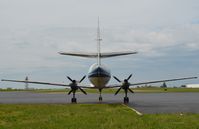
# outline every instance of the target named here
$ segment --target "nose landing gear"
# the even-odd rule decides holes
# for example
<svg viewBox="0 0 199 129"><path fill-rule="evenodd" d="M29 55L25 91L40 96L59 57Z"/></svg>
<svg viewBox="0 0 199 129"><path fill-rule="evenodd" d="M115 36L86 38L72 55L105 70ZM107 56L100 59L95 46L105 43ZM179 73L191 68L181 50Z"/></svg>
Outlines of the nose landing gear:
<svg viewBox="0 0 199 129"><path fill-rule="evenodd" d="M102 89L99 89L100 94L99 97L99 102L102 102L103 98L102 100L102 94L101 96Z"/></svg>

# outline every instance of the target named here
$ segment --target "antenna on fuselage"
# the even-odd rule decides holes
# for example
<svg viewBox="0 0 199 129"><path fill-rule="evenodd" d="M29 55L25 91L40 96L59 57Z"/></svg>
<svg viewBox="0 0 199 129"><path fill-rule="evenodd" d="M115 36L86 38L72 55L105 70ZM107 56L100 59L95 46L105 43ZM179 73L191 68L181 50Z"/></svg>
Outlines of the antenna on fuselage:
<svg viewBox="0 0 199 129"><path fill-rule="evenodd" d="M102 41L101 37L100 36L100 29L99 20L99 16L98 18L98 22L97 35L97 64L100 65L101 65L101 61L100 56L101 56L100 47L100 41Z"/></svg>

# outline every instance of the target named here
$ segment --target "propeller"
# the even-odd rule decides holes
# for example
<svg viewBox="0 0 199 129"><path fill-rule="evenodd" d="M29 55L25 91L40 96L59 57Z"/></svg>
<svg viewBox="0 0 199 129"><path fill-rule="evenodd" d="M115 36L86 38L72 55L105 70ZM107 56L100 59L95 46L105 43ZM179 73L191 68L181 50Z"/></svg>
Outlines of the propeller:
<svg viewBox="0 0 199 129"><path fill-rule="evenodd" d="M75 93L76 91L76 90L80 89L80 91L84 93L86 96L87 94L82 88L77 85L77 84L82 82L85 78L87 76L83 76L81 80L79 81L78 81L71 79L68 75L67 78L72 82L68 85L70 85L71 89L68 93L69 96L72 92Z"/></svg>
<svg viewBox="0 0 199 129"><path fill-rule="evenodd" d="M115 80L116 79L118 82L121 82L117 77L113 76Z"/></svg>
<svg viewBox="0 0 199 129"><path fill-rule="evenodd" d="M120 83L122 83L122 85L115 93L116 96L122 88L123 90L124 88L126 94L129 90L131 93L135 93L129 88L130 83L128 82L132 76L132 75L131 73L127 79L124 79L124 81L122 81L116 77L114 76L112 77Z"/></svg>

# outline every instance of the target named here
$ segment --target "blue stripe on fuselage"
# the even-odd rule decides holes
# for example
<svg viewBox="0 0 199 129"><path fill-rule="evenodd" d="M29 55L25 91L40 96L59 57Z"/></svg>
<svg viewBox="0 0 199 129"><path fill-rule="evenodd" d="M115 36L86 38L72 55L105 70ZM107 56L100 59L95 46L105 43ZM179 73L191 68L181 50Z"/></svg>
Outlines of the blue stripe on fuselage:
<svg viewBox="0 0 199 129"><path fill-rule="evenodd" d="M100 67L98 67L92 71L88 74L88 78L95 77L110 77L110 73L105 70L102 68Z"/></svg>

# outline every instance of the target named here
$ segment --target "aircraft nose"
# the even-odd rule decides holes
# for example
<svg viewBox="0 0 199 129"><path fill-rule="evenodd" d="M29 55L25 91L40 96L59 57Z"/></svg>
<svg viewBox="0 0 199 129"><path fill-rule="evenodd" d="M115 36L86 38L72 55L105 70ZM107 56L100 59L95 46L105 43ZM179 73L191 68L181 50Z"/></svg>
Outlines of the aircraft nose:
<svg viewBox="0 0 199 129"><path fill-rule="evenodd" d="M100 67L99 67L95 70L99 73L103 72L102 68Z"/></svg>

